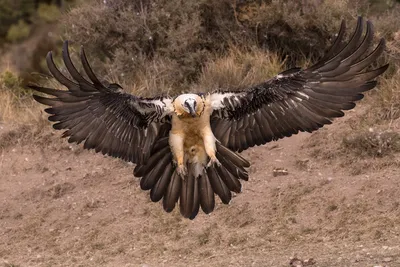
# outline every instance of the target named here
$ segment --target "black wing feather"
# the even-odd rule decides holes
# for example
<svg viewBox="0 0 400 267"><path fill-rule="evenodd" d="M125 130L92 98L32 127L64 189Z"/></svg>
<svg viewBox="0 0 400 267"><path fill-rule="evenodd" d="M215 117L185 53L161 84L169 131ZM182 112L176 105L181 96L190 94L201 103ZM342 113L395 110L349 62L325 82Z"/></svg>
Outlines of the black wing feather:
<svg viewBox="0 0 400 267"><path fill-rule="evenodd" d="M377 46L370 54L374 34L372 22L367 21L365 34L363 34L364 20L360 17L357 22L357 26L349 42L342 42L346 29L345 23L342 22L338 36L327 54L317 63L306 69L295 68L283 72L274 78L251 88L247 91L231 92L217 92L211 95L211 100L214 111L211 119L211 123L215 136L225 146L235 151L242 151L250 147L295 134L301 131L313 132L326 124L330 124L334 118L344 116L343 110L348 110L355 107L355 102L363 98L363 93L375 87L376 83L375 79L389 68L387 64L376 69L364 71L384 52L385 42L382 38ZM221 126L224 130L218 130Z"/></svg>
<svg viewBox="0 0 400 267"><path fill-rule="evenodd" d="M164 99L170 104L170 99L156 98L140 98L123 92L118 84L111 84L107 87L102 84L93 72L89 64L83 48L81 48L81 63L89 80L83 77L72 62L68 48L68 40L63 45L62 57L66 68L72 79L67 78L56 66L50 51L46 58L47 64L50 72L57 81L66 86L68 90L60 90L37 86L28 86L33 90L53 97L45 97L38 95L33 96L36 101L51 107L44 110L50 114L49 121L57 122L52 126L58 130L66 130L62 137L69 137L68 142L84 143L84 148L93 149L98 152L136 163L142 163L149 157L152 147L156 140L167 135L170 128L169 116Z"/></svg>

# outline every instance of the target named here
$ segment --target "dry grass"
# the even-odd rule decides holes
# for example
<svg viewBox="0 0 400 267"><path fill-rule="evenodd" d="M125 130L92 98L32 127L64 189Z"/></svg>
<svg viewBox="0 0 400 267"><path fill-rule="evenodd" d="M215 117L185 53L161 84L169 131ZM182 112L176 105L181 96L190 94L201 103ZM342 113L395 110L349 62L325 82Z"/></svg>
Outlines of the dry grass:
<svg viewBox="0 0 400 267"><path fill-rule="evenodd" d="M385 79L380 79L379 89L378 94L374 95L373 98L371 96L372 108L372 112L374 115L375 123L379 123L381 121L388 121L392 123L400 118L400 69L392 67L394 72L395 73Z"/></svg>
<svg viewBox="0 0 400 267"><path fill-rule="evenodd" d="M0 99L2 104L0 106L0 121L4 123L18 123L22 124L26 123L31 124L41 123L43 119L42 113L42 107L41 107L31 99L30 100L31 96L27 96L23 98L19 98L12 92L6 90L0 89Z"/></svg>
<svg viewBox="0 0 400 267"><path fill-rule="evenodd" d="M372 119L368 119L365 121L359 121L360 115L353 116L351 120L336 122L340 124L340 131L332 131L327 128L315 132L304 146L309 149L309 154L311 163L307 162L306 168L316 159L321 163L321 161L329 165L338 165L352 175L366 174L372 171L379 171L391 168L400 167L400 135L398 129L388 127L387 121L381 121L381 125L371 125ZM369 114L369 110L362 114Z"/></svg>
<svg viewBox="0 0 400 267"><path fill-rule="evenodd" d="M392 155L393 153L400 152L400 134L397 132L388 130L386 131L375 131L371 129L367 131L359 131L352 135L344 137L342 141L342 146L346 153L352 153L358 156L362 157L366 156L375 157L380 157Z"/></svg>
<svg viewBox="0 0 400 267"><path fill-rule="evenodd" d="M253 47L247 50L242 50L236 47L232 47L227 56L218 58L214 60L209 61L203 69L197 86L205 91L211 91L217 89L236 90L260 83L274 76L284 69L284 62L281 61L278 55L272 52L267 52L261 49Z"/></svg>
<svg viewBox="0 0 400 267"><path fill-rule="evenodd" d="M181 75L178 70L176 62L163 58L158 57L150 61L145 60L142 66L138 67L133 78L131 85L127 84L124 88L127 88L127 91L137 95L149 97L162 94L165 95L173 95L189 91L188 87L182 84L177 84L176 77ZM121 81L120 85L126 84L125 78L120 75L117 80ZM118 74L114 74L115 78Z"/></svg>
<svg viewBox="0 0 400 267"><path fill-rule="evenodd" d="M39 124L43 123L44 119L42 108L35 102L33 100L31 96L31 92L26 90L21 86L21 82L16 75L9 70L7 70L0 75L0 98L1 102L0 109L0 122L10 123L12 124L16 123L21 124Z"/></svg>

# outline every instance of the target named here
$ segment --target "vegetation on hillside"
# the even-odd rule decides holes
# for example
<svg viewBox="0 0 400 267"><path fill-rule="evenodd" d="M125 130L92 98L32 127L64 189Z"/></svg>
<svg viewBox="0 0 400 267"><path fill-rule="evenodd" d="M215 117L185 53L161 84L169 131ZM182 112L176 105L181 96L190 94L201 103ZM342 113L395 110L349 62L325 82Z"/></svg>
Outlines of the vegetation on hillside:
<svg viewBox="0 0 400 267"><path fill-rule="evenodd" d="M400 26L398 7L394 6L394 0L379 4L366 1L351 2L342 0L338 1L284 1L233 1L229 0L213 1L208 0L170 1L163 0L143 1L120 0L103 2L88 2L68 13L62 20L63 24L68 25L65 29L65 37L86 47L87 51L92 53L91 59L100 61L96 66L103 74L131 85L143 86L138 81L158 79L155 87L145 91L150 94L161 91L174 92L187 91L192 86L198 83L203 68L215 60L231 54L231 50L239 50L246 54L251 52L255 48L270 53L275 53L286 63L285 67L292 67L305 59L313 61L322 56L326 48L334 38L342 19L346 20L350 28L354 26L357 15L363 15L374 21L378 35L386 38L393 49L390 53L397 53L395 49L398 45L391 45ZM89 19L90 14L97 14Z"/></svg>
<svg viewBox="0 0 400 267"><path fill-rule="evenodd" d="M0 110L0 122L7 121L22 123L31 122L37 123L40 114L38 106L32 102L31 93L24 88L26 81L30 80L31 72L36 71L42 72L46 70L44 67L44 58L47 50L52 48L56 44L55 37L50 36L57 31L54 25L65 11L76 1L72 0L38 0L34 1L16 0L0 0L0 97L1 101Z"/></svg>
<svg viewBox="0 0 400 267"><path fill-rule="evenodd" d="M61 10L63 10L73 2L73 0L38 0L34 1L16 0L0 0L0 44L5 41L13 43L22 41L27 39L33 31L44 23L53 23L57 21L61 15Z"/></svg>
<svg viewBox="0 0 400 267"><path fill-rule="evenodd" d="M4 4L0 10L2 20L0 38L10 43L32 38L31 28L39 29L58 21L58 30L53 29L30 49L34 51L29 59L31 67L18 70L21 77L20 84L24 84L29 77L44 77L40 83L52 82L47 76L29 75L34 71L47 73L44 62L45 52L54 49L56 60L60 63L59 57L62 39L71 40L73 59L78 60L79 45L83 45L96 72L102 79L120 83L127 90L139 95L172 94L188 91L209 91L218 88L238 89L260 82L273 76L279 71L296 65L305 66L320 58L337 33L341 20L345 19L349 28L354 28L357 15L362 15L373 21L377 39L383 37L388 41L384 60L391 63L391 68L380 82L379 90L371 98L371 116L367 125L397 121L400 116L400 88L399 81L400 37L400 5L395 0L381 1L370 0L350 1L316 0L298 1L276 0L245 0L241 1L181 0L141 0L79 1L79 5L67 7L74 1L37 1L30 5L25 1L0 0ZM21 92L8 85L3 72L0 84L0 94L12 91L18 100ZM20 11L9 11L18 4ZM3 66L3 71L11 71Z"/></svg>

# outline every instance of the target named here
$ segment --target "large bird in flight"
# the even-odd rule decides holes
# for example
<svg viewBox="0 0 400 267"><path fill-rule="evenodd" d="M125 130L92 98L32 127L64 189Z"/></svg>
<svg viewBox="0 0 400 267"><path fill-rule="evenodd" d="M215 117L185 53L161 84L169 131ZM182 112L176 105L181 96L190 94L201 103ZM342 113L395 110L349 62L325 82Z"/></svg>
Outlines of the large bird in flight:
<svg viewBox="0 0 400 267"><path fill-rule="evenodd" d="M355 31L348 42L344 42L346 27L344 21L333 45L319 62L306 69L295 68L284 71L275 77L244 91L219 91L201 94L183 94L173 97L142 98L124 92L118 84L103 85L93 72L82 47L80 57L87 79L78 71L71 60L68 49L68 42L64 43L62 57L71 78L64 76L54 63L51 51L47 56L47 65L53 77L69 90L63 90L34 86L30 87L41 93L52 96L34 95L35 100L50 107L45 109L56 130L66 130L63 135L69 142L84 143L84 148L90 149L137 164L134 170L134 176L141 177L140 185L143 190L150 190L150 199L155 202L162 200L164 211L171 212L179 201L180 213L187 218L194 219L201 208L206 215L214 210L216 194L225 205L231 201L232 192L241 193L241 180L248 180L247 169L251 164L238 153L244 150L301 132L312 132L344 115L343 111L356 107L354 102L363 98L363 93L375 87L377 83L374 79L386 71L388 64L372 70L371 66L384 51L385 43L382 38L373 51L373 30L371 22L359 18ZM363 29L366 23L365 34Z"/></svg>

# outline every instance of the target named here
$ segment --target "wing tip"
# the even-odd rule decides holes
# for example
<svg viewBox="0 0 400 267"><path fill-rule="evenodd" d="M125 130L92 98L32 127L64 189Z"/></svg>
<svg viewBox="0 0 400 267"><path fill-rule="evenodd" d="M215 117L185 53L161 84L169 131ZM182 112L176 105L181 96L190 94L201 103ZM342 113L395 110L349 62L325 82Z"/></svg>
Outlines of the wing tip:
<svg viewBox="0 0 400 267"><path fill-rule="evenodd" d="M41 104L48 106L52 106L55 104L51 102L53 101L57 101L57 99L55 98L49 98L33 94L32 96L34 99L36 101Z"/></svg>
<svg viewBox="0 0 400 267"><path fill-rule="evenodd" d="M54 64L53 55L53 51L49 51L46 55L46 61L49 68L50 68L49 64L51 63L52 65L56 65Z"/></svg>
<svg viewBox="0 0 400 267"><path fill-rule="evenodd" d="M66 39L63 43L63 47L62 45L63 50L68 51L69 41L67 40Z"/></svg>

